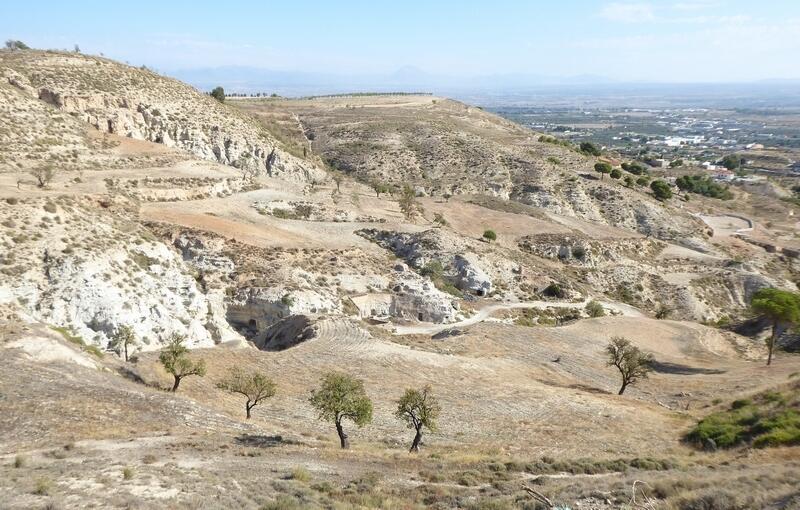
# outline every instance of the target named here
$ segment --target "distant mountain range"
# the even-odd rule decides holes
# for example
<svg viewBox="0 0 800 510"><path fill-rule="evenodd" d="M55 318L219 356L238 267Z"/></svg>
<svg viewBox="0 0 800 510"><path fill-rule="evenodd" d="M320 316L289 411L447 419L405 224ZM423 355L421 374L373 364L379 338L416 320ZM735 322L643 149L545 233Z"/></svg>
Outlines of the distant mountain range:
<svg viewBox="0 0 800 510"><path fill-rule="evenodd" d="M206 91L221 85L229 93L265 93L291 97L358 92L427 92L486 106L538 104L542 105L623 106L758 107L785 106L800 107L800 80L766 80L750 83L678 83L674 84L618 81L606 77L588 74L562 77L520 73L513 73L471 76L456 76L429 73L413 66L406 66L387 74L343 74L289 71L279 71L249 66L225 66L178 70L165 73Z"/></svg>
<svg viewBox="0 0 800 510"><path fill-rule="evenodd" d="M377 92L402 91L432 92L439 94L458 92L492 92L529 87L568 85L608 84L614 82L602 76L588 75L561 77L515 73L478 76L453 76L429 73L412 66L405 66L390 74L340 74L290 71L278 71L248 66L226 66L222 67L177 70L166 73L205 91L221 84L229 92L251 93L266 92L292 96L318 94L329 94L356 91L373 91Z"/></svg>

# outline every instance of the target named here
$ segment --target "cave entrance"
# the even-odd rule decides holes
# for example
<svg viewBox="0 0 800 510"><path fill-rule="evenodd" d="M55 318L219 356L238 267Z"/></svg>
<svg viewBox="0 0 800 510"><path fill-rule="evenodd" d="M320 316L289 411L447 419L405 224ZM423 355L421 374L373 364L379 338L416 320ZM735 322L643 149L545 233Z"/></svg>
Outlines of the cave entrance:
<svg viewBox="0 0 800 510"><path fill-rule="evenodd" d="M418 321L422 321L424 320L423 318L423 314L424 313L420 312L418 314Z"/></svg>

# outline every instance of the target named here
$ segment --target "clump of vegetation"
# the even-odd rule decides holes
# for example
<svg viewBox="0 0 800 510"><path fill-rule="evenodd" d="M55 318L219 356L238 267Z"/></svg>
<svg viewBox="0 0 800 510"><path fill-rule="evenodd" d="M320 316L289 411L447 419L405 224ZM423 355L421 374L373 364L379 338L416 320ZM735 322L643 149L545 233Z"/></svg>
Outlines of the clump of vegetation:
<svg viewBox="0 0 800 510"><path fill-rule="evenodd" d="M538 139L539 142L546 143L563 146L565 147L572 148L572 144L567 140L562 139L547 135L541 135Z"/></svg>
<svg viewBox="0 0 800 510"><path fill-rule="evenodd" d="M622 169L634 175L642 175L646 174L646 168L642 165L636 162L630 163L624 162L620 165Z"/></svg>
<svg viewBox="0 0 800 510"><path fill-rule="evenodd" d="M46 478L40 478L36 480L32 493L36 495L45 496L50 494L52 490L53 485L52 481Z"/></svg>
<svg viewBox="0 0 800 510"><path fill-rule="evenodd" d="M745 444L750 444L757 448L786 445L800 445L800 382L795 382L781 391L766 391L758 394L749 399L734 400L728 410L713 413L702 420L687 434L687 440L699 446L727 448Z"/></svg>
<svg viewBox="0 0 800 510"><path fill-rule="evenodd" d="M216 387L229 392L239 394L246 398L245 406L247 419L251 419L251 410L263 400L270 397L274 396L276 392L276 386L274 382L266 376L256 372L250 373L246 373L240 369L234 367L226 379L218 383Z"/></svg>
<svg viewBox="0 0 800 510"><path fill-rule="evenodd" d="M542 290L541 294L546 297L551 297L555 298L562 299L566 298L567 292L560 284L554 282L549 284L546 288Z"/></svg>
<svg viewBox="0 0 800 510"><path fill-rule="evenodd" d="M220 102L224 102L225 100L225 93L223 87L219 86L213 89L210 94L213 98Z"/></svg>
<svg viewBox="0 0 800 510"><path fill-rule="evenodd" d="M305 483L311 480L311 475L309 471L303 467L297 467L291 470L289 477L290 479Z"/></svg>
<svg viewBox="0 0 800 510"><path fill-rule="evenodd" d="M318 389L313 390L309 400L312 406L316 409L321 420L334 422L340 441L341 449L349 448L349 439L343 428L343 420L348 419L360 427L372 422L373 405L364 388L363 381L341 372L328 372L323 377L321 385Z"/></svg>
<svg viewBox="0 0 800 510"><path fill-rule="evenodd" d="M589 301L585 307L585 310L588 315L593 318L601 317L605 316L605 310L603 306L598 302L594 300Z"/></svg>
<svg viewBox="0 0 800 510"><path fill-rule="evenodd" d="M24 42L17 40L7 40L5 43L5 47L10 50L14 51L19 50L24 50L31 49Z"/></svg>
<svg viewBox="0 0 800 510"><path fill-rule="evenodd" d="M101 358L103 355L102 351L96 346L87 344L83 339L83 338L75 334L69 328L51 326L51 330L58 332L66 340L80 347L82 351L88 352L96 357Z"/></svg>
<svg viewBox="0 0 800 510"><path fill-rule="evenodd" d="M377 181L373 181L370 185L375 192L377 198L380 198L380 195L388 193L390 189L388 185L384 183Z"/></svg>
<svg viewBox="0 0 800 510"><path fill-rule="evenodd" d="M601 151L596 145L591 142L586 142L582 142L579 147L581 152L587 155L596 156L601 156Z"/></svg>
<svg viewBox="0 0 800 510"><path fill-rule="evenodd" d="M608 357L607 365L614 366L620 371L622 381L618 394L622 395L628 386L648 377L648 373L652 370L652 364L654 360L651 354L643 352L624 337L612 337L611 341L606 349Z"/></svg>
<svg viewBox="0 0 800 510"><path fill-rule="evenodd" d="M125 480L129 480L133 478L135 474L134 469L130 467L125 467L122 472L123 478Z"/></svg>
<svg viewBox="0 0 800 510"><path fill-rule="evenodd" d="M733 194L727 186L723 186L715 182L708 175L695 175L691 176L683 176L676 179L676 185L681 190L713 198L724 200L729 200L733 198Z"/></svg>
<svg viewBox="0 0 800 510"><path fill-rule="evenodd" d="M664 201L668 199L672 198L673 194L671 189L668 183L664 181L659 179L654 181L649 185L656 199L660 201Z"/></svg>
<svg viewBox="0 0 800 510"><path fill-rule="evenodd" d="M168 343L161 352L159 356L159 360L167 372L174 377L174 381L171 391L176 392L183 378L190 376L198 376L203 377L206 373L206 366L204 360L193 361L188 355L189 350L184 344L186 337L179 334L173 334Z"/></svg>
<svg viewBox="0 0 800 510"><path fill-rule="evenodd" d="M495 231L490 229L486 229L488 230L485 230L482 237L487 240L490 241L494 241L497 239L497 235Z"/></svg>

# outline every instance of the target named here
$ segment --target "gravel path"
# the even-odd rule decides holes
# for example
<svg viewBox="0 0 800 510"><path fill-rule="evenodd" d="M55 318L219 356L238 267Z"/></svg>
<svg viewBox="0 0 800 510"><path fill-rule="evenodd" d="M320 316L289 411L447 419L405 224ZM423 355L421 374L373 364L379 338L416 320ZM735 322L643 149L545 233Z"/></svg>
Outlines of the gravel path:
<svg viewBox="0 0 800 510"><path fill-rule="evenodd" d="M428 323L409 326L397 326L393 332L398 335L421 334L434 334L449 329L462 328L476 324L485 320L497 311L524 308L540 308L557 307L577 309L583 309L592 299L588 298L582 302L534 301L511 303L505 303L487 306L481 309L473 316L459 322L444 324L434 324ZM598 300L604 307L618 312L627 317L646 317L643 313L634 307L621 303Z"/></svg>

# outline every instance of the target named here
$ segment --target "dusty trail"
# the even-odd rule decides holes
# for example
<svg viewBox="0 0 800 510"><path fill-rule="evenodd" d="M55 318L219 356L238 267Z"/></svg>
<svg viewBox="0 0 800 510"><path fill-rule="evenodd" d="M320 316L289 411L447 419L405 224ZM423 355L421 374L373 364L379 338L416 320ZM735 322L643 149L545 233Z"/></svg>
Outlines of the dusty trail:
<svg viewBox="0 0 800 510"><path fill-rule="evenodd" d="M539 301L532 301L513 303L504 303L487 306L481 309L473 316L458 322L443 324L423 324L407 326L397 326L394 330L394 334L398 335L421 334L434 334L449 329L466 327L476 324L485 320L497 311L504 310L526 308L537 308L558 307L576 309L583 309L592 299L588 298L581 302ZM626 317L646 317L639 310L631 306L615 302L598 300L605 308L616 311Z"/></svg>

